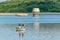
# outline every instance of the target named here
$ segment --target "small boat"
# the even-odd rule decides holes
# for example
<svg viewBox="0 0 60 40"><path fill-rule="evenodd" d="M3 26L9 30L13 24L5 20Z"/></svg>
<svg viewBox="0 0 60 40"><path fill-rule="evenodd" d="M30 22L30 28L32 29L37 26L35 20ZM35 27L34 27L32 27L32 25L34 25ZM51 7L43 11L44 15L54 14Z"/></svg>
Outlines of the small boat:
<svg viewBox="0 0 60 40"><path fill-rule="evenodd" d="M16 14L16 16L28 16L28 14L24 13L20 13L22 14Z"/></svg>
<svg viewBox="0 0 60 40"><path fill-rule="evenodd" d="M25 31L25 28L21 27L23 28L19 27L16 27L16 31Z"/></svg>
<svg viewBox="0 0 60 40"><path fill-rule="evenodd" d="M25 31L25 28L20 28L19 31Z"/></svg>
<svg viewBox="0 0 60 40"><path fill-rule="evenodd" d="M34 17L38 17L40 14L33 14Z"/></svg>

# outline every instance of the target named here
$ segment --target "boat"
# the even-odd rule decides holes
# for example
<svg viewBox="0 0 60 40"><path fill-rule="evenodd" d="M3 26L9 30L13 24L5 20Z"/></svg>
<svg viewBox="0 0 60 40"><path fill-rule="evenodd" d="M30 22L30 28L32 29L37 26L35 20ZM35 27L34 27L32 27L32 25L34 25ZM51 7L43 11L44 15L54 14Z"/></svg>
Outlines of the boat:
<svg viewBox="0 0 60 40"><path fill-rule="evenodd" d="M19 31L25 31L25 28L20 28Z"/></svg>
<svg viewBox="0 0 60 40"><path fill-rule="evenodd" d="M16 16L28 16L28 14L24 13L20 13L22 14L16 14Z"/></svg>
<svg viewBox="0 0 60 40"><path fill-rule="evenodd" d="M20 27L16 27L16 31L25 31L25 28Z"/></svg>

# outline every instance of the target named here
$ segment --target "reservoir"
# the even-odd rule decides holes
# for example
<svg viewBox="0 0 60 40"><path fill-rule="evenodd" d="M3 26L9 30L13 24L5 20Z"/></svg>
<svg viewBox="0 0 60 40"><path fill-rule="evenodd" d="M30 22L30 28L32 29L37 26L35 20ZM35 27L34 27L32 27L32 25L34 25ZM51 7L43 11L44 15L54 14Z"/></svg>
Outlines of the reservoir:
<svg viewBox="0 0 60 40"><path fill-rule="evenodd" d="M3 40L60 40L60 15L56 14L40 14L39 17L34 17L32 16L34 15L30 14L27 16L11 16L13 15L9 16L0 16L0 39ZM22 37L21 34L19 36L19 32L16 32L16 28L18 25L19 24L25 24L24 28L25 30L24 35Z"/></svg>
<svg viewBox="0 0 60 40"><path fill-rule="evenodd" d="M11 16L13 15L9 16L0 16L0 23L6 23L4 24L9 23L14 23L12 24L17 23L32 23L36 22L43 23L60 23L60 14L40 14L39 17L33 17L33 15L31 14L27 16Z"/></svg>
<svg viewBox="0 0 60 40"><path fill-rule="evenodd" d="M26 27L25 25L25 32L23 37L18 35L20 34L17 32L16 31L16 26L18 26L18 24L0 24L0 39L3 40L60 40L60 23L39 23L39 26L33 25L36 23L25 23Z"/></svg>

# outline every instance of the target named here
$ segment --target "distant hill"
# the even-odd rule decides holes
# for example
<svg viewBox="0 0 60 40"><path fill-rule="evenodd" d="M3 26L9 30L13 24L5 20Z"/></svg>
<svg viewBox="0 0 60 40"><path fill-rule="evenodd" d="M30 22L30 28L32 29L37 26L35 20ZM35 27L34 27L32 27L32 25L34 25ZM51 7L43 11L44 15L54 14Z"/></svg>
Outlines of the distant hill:
<svg viewBox="0 0 60 40"><path fill-rule="evenodd" d="M27 0L28 1L23 0L25 1L10 1L0 2L0 12L32 12L32 9L36 7L39 8L40 8L41 12L60 12L60 2L47 1L33 1L29 0L31 1Z"/></svg>

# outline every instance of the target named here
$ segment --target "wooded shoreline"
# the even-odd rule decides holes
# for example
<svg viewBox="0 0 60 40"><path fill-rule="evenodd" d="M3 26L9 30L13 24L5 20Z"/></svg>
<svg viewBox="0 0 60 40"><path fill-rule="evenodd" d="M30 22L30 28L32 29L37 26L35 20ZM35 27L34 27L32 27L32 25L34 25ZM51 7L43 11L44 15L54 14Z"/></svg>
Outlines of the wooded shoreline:
<svg viewBox="0 0 60 40"><path fill-rule="evenodd" d="M23 14L34 14L32 13L0 13L0 16L5 16L10 15L11 16L12 15L21 14L25 15ZM60 16L60 12L41 12L38 14L59 14Z"/></svg>

